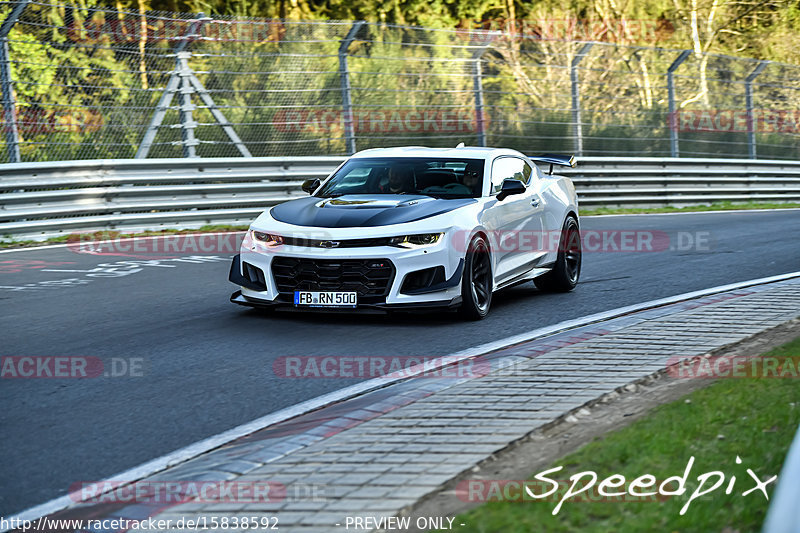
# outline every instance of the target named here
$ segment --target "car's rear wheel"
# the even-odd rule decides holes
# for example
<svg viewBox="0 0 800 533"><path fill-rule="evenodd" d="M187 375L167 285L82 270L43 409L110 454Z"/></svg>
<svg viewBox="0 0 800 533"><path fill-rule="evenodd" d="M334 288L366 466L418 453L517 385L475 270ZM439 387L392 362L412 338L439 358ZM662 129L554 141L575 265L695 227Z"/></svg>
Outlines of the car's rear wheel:
<svg viewBox="0 0 800 533"><path fill-rule="evenodd" d="M462 281L462 302L459 312L466 318L472 320L479 320L487 316L491 305L493 280L492 275L490 250L486 240L479 236L471 241L465 257L465 264Z"/></svg>
<svg viewBox="0 0 800 533"><path fill-rule="evenodd" d="M564 292L571 291L577 285L580 274L582 257L581 239L577 220L570 215L564 223L561 235L556 263L551 271L534 279L534 283L540 290L550 292Z"/></svg>

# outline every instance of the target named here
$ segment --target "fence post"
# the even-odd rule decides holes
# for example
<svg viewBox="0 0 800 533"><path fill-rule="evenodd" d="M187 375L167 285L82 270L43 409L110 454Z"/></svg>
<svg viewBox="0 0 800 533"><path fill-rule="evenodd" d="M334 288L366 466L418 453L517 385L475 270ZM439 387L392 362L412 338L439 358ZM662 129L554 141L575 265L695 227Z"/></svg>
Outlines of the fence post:
<svg viewBox="0 0 800 533"><path fill-rule="evenodd" d="M588 53L594 44L592 41L584 44L572 60L570 70L571 89L572 105L573 133L576 143L576 155L580 156L583 155L583 138L579 88L579 80L577 68L579 64Z"/></svg>
<svg viewBox="0 0 800 533"><path fill-rule="evenodd" d="M15 163L20 162L19 139L16 114L16 105L12 79L10 69L10 57L7 37L17 20L31 0L20 0L0 27L0 85L2 93L4 125L6 147L9 163Z"/></svg>
<svg viewBox="0 0 800 533"><path fill-rule="evenodd" d="M673 73L685 60L690 54L692 50L683 50L673 62L668 69L667 74L668 100L668 125L670 129L670 149L671 157L679 157L678 123L677 119Z"/></svg>
<svg viewBox="0 0 800 533"><path fill-rule="evenodd" d="M753 118L753 104L752 83L755 79L768 65L770 61L762 60L751 73L747 77L745 81L745 89L748 137L748 143L749 159L756 159L756 130Z"/></svg>
<svg viewBox="0 0 800 533"><path fill-rule="evenodd" d="M483 90L482 79L482 68L481 59L486 50L491 44L491 40L494 39L500 32L490 32L485 35L491 38L489 42L479 47L473 54L473 85L475 108L476 129L478 146L484 147L487 145L486 136L486 127L485 123Z"/></svg>
<svg viewBox="0 0 800 533"><path fill-rule="evenodd" d="M480 60L483 50L475 59L473 66L474 95L475 105L476 130L477 136L477 146L486 147L486 137L485 126L483 118L483 105L482 67Z"/></svg>
<svg viewBox="0 0 800 533"><path fill-rule="evenodd" d="M342 97L343 116L346 141L346 149L349 156L356 152L356 142L352 112L351 89L349 76L348 57L348 49L363 25L365 21L359 21L354 23L345 38L341 41L338 54L340 82Z"/></svg>

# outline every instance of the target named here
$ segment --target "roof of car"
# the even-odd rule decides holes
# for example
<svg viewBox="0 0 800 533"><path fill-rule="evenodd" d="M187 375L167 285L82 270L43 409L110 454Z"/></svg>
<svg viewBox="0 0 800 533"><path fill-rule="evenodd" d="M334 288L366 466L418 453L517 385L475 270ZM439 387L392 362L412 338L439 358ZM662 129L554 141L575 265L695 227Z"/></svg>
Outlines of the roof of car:
<svg viewBox="0 0 800 533"><path fill-rule="evenodd" d="M488 159L503 155L525 156L516 150L500 148L480 147L435 148L416 146L408 146L406 147L378 148L364 150L357 153L352 156L353 158L382 157L427 157Z"/></svg>

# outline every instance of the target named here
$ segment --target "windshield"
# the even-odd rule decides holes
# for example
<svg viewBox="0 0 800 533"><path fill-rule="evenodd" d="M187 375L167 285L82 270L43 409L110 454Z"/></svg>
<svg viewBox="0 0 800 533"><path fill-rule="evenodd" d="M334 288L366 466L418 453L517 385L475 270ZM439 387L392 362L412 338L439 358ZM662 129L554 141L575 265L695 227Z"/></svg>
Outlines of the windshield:
<svg viewBox="0 0 800 533"><path fill-rule="evenodd" d="M418 194L444 198L480 197L482 192L484 160L480 159L426 158L358 158L349 160L330 178L316 195L322 197L333 197L348 194Z"/></svg>

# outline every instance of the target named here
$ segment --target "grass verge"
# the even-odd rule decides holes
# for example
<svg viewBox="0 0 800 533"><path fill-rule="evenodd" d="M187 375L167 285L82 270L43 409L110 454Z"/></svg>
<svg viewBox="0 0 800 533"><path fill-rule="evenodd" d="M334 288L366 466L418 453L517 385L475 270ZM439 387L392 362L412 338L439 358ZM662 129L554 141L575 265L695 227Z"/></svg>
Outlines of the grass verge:
<svg viewBox="0 0 800 533"><path fill-rule="evenodd" d="M777 209L800 208L800 203L790 202L786 203L768 202L751 202L743 203L721 202L715 202L707 205L688 206L679 208L670 206L660 207L632 208L598 208L580 209L581 216L621 214L675 213L694 212L719 211L761 209Z"/></svg>
<svg viewBox="0 0 800 533"><path fill-rule="evenodd" d="M219 225L206 225L196 229L169 229L157 230L133 233L125 233L117 231L100 231L84 233L67 234L41 241L26 240L20 241L14 241L10 237L6 237L6 241L0 241L0 249L34 247L49 244L65 243L77 238L78 234L84 239L96 241L117 239L146 236L187 234L217 232L245 231L249 226Z"/></svg>
<svg viewBox="0 0 800 533"><path fill-rule="evenodd" d="M684 495L669 498L619 501L600 501L596 498L577 498L566 500L556 517L551 514L559 501L534 501L527 497L517 501L492 501L456 517L454 524L466 524L458 531L471 532L607 532L674 531L689 532L724 531L736 532L759 531L769 504L760 491L741 496L755 484L746 469L751 468L763 481L778 473L800 422L800 388L796 379L739 378L721 380L678 401L658 407L646 417L621 430L607 434L555 463L564 469L547 477L564 480L579 472L595 471L599 481L614 474L623 474L628 482L644 474L652 474L659 482L669 477L683 475L690 457L695 457ZM712 471L723 471L725 479L718 489L693 501L683 516L678 514L698 485L697 476ZM800 357L800 337L763 355L777 358ZM737 478L731 495L724 494L732 475ZM539 495L550 486L538 482L532 489ZM766 490L771 495L776 484L770 484ZM710 478L705 487L712 486L716 478ZM736 465L737 455L743 461Z"/></svg>

